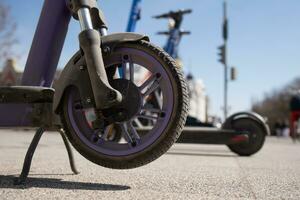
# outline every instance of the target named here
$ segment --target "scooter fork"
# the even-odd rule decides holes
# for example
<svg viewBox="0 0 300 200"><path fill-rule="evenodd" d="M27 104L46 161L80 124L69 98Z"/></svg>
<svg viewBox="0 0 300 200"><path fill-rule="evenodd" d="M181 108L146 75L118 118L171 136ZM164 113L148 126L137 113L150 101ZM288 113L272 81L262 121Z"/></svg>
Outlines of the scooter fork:
<svg viewBox="0 0 300 200"><path fill-rule="evenodd" d="M95 106L97 110L101 110L110 108L115 105L116 105L122 101L122 96L120 92L112 88L109 83L106 73L102 55L101 44L101 35L97 29L99 29L102 34L106 32L103 27L95 27L93 26L99 22L92 21L96 19L103 21L100 14L98 18L91 16L91 9L99 9L96 7L96 0L92 0L88 1L84 0L71 0L71 5L73 16L78 16L82 32L79 34L79 38L80 46L85 58L90 79L93 93Z"/></svg>

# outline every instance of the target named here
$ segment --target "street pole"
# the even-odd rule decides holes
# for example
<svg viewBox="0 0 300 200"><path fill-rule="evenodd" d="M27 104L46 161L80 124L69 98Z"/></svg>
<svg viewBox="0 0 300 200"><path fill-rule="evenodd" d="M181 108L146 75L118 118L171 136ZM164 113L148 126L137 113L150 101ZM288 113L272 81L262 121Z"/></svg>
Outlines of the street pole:
<svg viewBox="0 0 300 200"><path fill-rule="evenodd" d="M225 0L223 5L224 19L223 30L224 48L224 68L224 119L225 121L228 116L228 64L227 59L228 61L227 51L228 53L227 49L228 31L228 27L227 10L227 3Z"/></svg>
<svg viewBox="0 0 300 200"><path fill-rule="evenodd" d="M228 67L227 63L225 64L224 65L224 120L227 119L228 115ZM226 45L225 43L225 47L226 49Z"/></svg>
<svg viewBox="0 0 300 200"><path fill-rule="evenodd" d="M224 67L224 105L223 109L224 113L224 120L226 120L228 116L229 107L228 104L228 94L229 76L229 70L230 68L231 74L231 78L229 78L233 81L236 80L236 69L235 67L229 68L228 64L228 47L227 47L229 35L228 21L227 12L227 4L226 0L225 0L223 6L223 14L224 12L223 21L223 45L219 46L218 48L219 52L218 53L220 57L219 59L220 63L222 63Z"/></svg>

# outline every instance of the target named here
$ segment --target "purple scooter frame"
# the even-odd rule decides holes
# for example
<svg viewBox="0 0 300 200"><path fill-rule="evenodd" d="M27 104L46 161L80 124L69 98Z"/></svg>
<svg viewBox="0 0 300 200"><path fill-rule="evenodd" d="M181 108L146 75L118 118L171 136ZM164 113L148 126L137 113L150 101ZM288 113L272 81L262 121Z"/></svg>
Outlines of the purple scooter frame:
<svg viewBox="0 0 300 200"><path fill-rule="evenodd" d="M69 23L71 18L71 14L64 0L45 0L40 18L38 24L29 55L27 61L22 80L22 85L29 86L37 86L50 87L52 83L64 43L67 34L68 28Z"/></svg>
<svg viewBox="0 0 300 200"><path fill-rule="evenodd" d="M67 6L66 0L45 0L38 24L27 61L22 80L22 86L34 86L51 87L51 86L61 53L67 33L69 24L71 17L71 13ZM29 127L33 126L28 114L32 112L32 106L27 104L0 104L0 127Z"/></svg>
<svg viewBox="0 0 300 200"><path fill-rule="evenodd" d="M70 163L74 173L78 173L74 165L70 148L67 142L66 135L77 151L90 161L102 166L114 169L127 169L139 167L151 162L159 157L169 149L179 136L186 119L188 108L188 97L186 84L182 73L172 58L161 49L152 44L147 36L133 33L120 33L108 35L104 15L98 6L96 0L45 0L44 4L25 68L21 86L0 87L0 127L39 127L27 153L20 178L16 180L17 184L23 183L28 175L33 154L44 131L49 130L59 131L64 141L70 157ZM60 77L51 88L55 73L67 33L71 16L79 21L81 29L79 36L80 50L70 60L62 72ZM135 123L143 124L137 119L148 119L152 119L152 128L145 134L140 136ZM150 76L139 84L134 76L137 67L143 68ZM148 107L148 101L159 89L161 102L155 107ZM123 69L122 79L116 74L118 67ZM90 111L93 117L90 121L87 115ZM121 138L125 139L126 143L120 142Z"/></svg>

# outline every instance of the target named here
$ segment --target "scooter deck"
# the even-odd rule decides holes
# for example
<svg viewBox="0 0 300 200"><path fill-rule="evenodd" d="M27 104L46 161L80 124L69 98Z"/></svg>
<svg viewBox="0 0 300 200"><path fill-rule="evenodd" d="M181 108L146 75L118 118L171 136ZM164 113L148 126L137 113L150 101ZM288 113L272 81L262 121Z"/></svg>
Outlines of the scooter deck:
<svg viewBox="0 0 300 200"><path fill-rule="evenodd" d="M54 89L45 87L27 86L9 86L5 87L0 87L0 103L6 103L10 104L15 103L24 103L22 104L29 103L52 103L54 94Z"/></svg>
<svg viewBox="0 0 300 200"><path fill-rule="evenodd" d="M12 86L10 87L0 87L0 126L9 128L10 127L51 127L54 120L53 118L52 105L54 93L54 89L45 87L25 86Z"/></svg>
<svg viewBox="0 0 300 200"><path fill-rule="evenodd" d="M230 144L243 142L247 142L248 140L248 134L244 133L240 133L234 130L230 130L215 128L194 127L185 127L181 135L181 136L177 142L180 143L190 143L211 144Z"/></svg>
<svg viewBox="0 0 300 200"><path fill-rule="evenodd" d="M185 127L180 137L177 142L178 143L182 143L203 144L224 144L228 145L231 144L247 142L248 140L248 134L244 132L238 132L234 130L228 130L216 128L193 127ZM138 132L142 134L143 132L145 133L147 132L151 129L146 127L144 128L140 128L139 127Z"/></svg>

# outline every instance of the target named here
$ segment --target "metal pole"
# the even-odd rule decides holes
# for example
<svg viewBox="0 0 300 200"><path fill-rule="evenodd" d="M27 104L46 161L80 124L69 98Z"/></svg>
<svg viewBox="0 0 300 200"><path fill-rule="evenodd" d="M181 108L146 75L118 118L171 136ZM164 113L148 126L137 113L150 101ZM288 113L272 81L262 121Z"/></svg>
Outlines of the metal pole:
<svg viewBox="0 0 300 200"><path fill-rule="evenodd" d="M225 121L228 116L228 68L227 61L225 61L224 66L224 119ZM227 50L227 42L224 43L225 49L225 53ZM227 60L227 56L225 54L226 58L225 60Z"/></svg>
<svg viewBox="0 0 300 200"><path fill-rule="evenodd" d="M225 0L223 6L224 12L224 19L223 30L223 34L225 53L224 70L224 119L225 121L228 116L228 74L227 51L227 47L228 31L227 22L228 24L227 17L227 3Z"/></svg>

